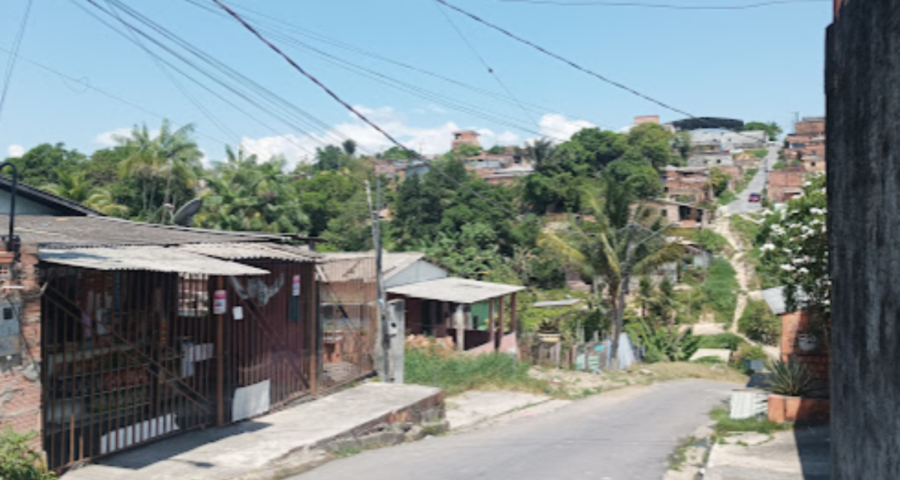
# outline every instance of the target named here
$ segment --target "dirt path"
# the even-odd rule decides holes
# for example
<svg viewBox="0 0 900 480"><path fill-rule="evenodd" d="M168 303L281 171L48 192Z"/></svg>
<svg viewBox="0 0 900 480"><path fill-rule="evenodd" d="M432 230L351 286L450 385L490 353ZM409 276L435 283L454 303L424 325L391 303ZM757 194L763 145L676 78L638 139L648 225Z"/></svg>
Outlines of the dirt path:
<svg viewBox="0 0 900 480"><path fill-rule="evenodd" d="M733 320L728 331L742 337L750 343L761 345L766 352L771 358L776 359L780 358L780 350L776 347L760 344L749 339L738 331L738 323L747 305L750 275L746 264L743 258L747 250L747 246L735 235L730 226L729 216L724 215L717 218L713 224L713 230L724 237L732 248L734 253L728 259L735 270L739 288L737 295L737 303Z"/></svg>

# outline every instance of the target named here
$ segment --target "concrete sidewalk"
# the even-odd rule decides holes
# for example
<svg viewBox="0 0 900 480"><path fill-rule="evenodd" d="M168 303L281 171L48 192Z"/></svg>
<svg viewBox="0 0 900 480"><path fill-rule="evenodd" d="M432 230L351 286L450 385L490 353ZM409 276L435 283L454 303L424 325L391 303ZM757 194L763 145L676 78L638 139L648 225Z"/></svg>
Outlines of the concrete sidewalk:
<svg viewBox="0 0 900 480"><path fill-rule="evenodd" d="M705 480L828 480L830 476L829 454L830 450L830 433L828 425L775 433L771 436L754 433L727 436L727 444L716 444L711 451L705 476Z"/></svg>
<svg viewBox="0 0 900 480"><path fill-rule="evenodd" d="M383 424L413 422L417 423L442 421L444 416L443 393L438 389L424 386L369 383L275 413L226 427L191 432L116 455L92 465L72 471L63 476L63 480L176 480L273 478L298 463L298 458L333 441L366 434Z"/></svg>
<svg viewBox="0 0 900 480"><path fill-rule="evenodd" d="M552 397L519 392L505 391L470 391L457 396L451 397L446 400L447 411L446 416L451 430L456 431L469 429L507 414L550 402L563 406L571 402L555 400Z"/></svg>

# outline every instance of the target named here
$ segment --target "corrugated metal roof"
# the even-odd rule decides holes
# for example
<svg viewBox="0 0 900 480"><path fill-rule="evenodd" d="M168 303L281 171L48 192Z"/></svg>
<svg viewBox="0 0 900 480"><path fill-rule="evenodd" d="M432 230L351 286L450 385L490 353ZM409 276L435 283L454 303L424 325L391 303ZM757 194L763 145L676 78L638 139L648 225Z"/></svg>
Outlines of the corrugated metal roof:
<svg viewBox="0 0 900 480"><path fill-rule="evenodd" d="M463 304L471 304L508 295L525 289L525 287L456 278L446 278L402 286L389 289L388 293L410 297Z"/></svg>
<svg viewBox="0 0 900 480"><path fill-rule="evenodd" d="M180 245L178 249L217 258L228 260L264 259L273 259L300 262L313 262L322 256L291 246L285 246L262 243L223 243L219 244L198 244Z"/></svg>
<svg viewBox="0 0 900 480"><path fill-rule="evenodd" d="M573 306L580 303L581 299L563 299L565 300L547 301L543 301L534 303L533 306L535 308L545 308L564 307Z"/></svg>
<svg viewBox="0 0 900 480"><path fill-rule="evenodd" d="M154 246L143 246L142 247L88 248L58 250L46 249L39 251L41 261L55 264L106 271L130 270L193 274L232 276L263 275L270 273L265 270L236 263L212 258L174 248L166 248Z"/></svg>
<svg viewBox="0 0 900 480"><path fill-rule="evenodd" d="M233 232L160 225L131 221L108 217L89 216L81 217L61 217L30 215L16 215L16 233L24 244L33 244L49 248L106 247L117 246L157 245L162 246L204 243L268 242L283 240L282 235L250 232ZM7 225L8 217L0 214L0 225Z"/></svg>
<svg viewBox="0 0 900 480"><path fill-rule="evenodd" d="M366 275L374 275L374 269L366 268L359 268L358 261L374 261L375 255L373 251L367 252L332 252L322 253L324 263L329 264L329 276L328 281L344 281L356 279L367 280ZM383 252L382 267L385 281L402 271L416 262L425 259L425 254L418 252Z"/></svg>

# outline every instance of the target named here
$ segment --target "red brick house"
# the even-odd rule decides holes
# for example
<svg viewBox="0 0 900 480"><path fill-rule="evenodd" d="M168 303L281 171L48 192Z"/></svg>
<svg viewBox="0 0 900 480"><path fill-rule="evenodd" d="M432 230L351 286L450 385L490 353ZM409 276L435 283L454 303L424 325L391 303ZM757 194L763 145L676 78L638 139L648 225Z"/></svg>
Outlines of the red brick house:
<svg viewBox="0 0 900 480"><path fill-rule="evenodd" d="M679 167L667 166L665 170L666 174L664 188L666 200L688 203L699 203L712 201L714 197L709 175L709 168L705 167Z"/></svg>
<svg viewBox="0 0 900 480"><path fill-rule="evenodd" d="M774 203L785 203L792 198L802 193L802 185L807 174L806 168L799 166L797 167L791 167L775 170L771 170L768 175L768 182L766 187L768 199Z"/></svg>
<svg viewBox="0 0 900 480"><path fill-rule="evenodd" d="M780 318L782 323L780 346L782 361L794 360L806 366L816 378L826 380L830 378L830 355L828 350L811 337L809 312L805 310L791 312L786 309L783 286L763 291L762 295L772 312Z"/></svg>

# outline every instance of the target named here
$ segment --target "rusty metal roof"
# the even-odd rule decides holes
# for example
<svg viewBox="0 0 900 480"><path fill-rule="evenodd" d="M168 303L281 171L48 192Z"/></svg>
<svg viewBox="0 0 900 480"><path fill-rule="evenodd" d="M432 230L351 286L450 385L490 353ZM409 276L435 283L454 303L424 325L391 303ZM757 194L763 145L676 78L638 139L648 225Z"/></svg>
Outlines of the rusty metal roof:
<svg viewBox="0 0 900 480"><path fill-rule="evenodd" d="M117 246L167 246L189 244L255 242L281 242L284 237L278 234L222 231L160 225L131 221L109 217L90 216L78 217L61 217L30 215L16 215L15 232L20 238L23 244L33 244L46 248L108 247ZM0 216L0 225L7 226L8 216Z"/></svg>
<svg viewBox="0 0 900 480"><path fill-rule="evenodd" d="M231 276L264 275L270 272L265 270L233 262L221 260L175 248L167 248L156 246L137 246L139 247L54 249L42 249L39 253L39 258L43 262L88 269L108 271L134 270L173 273Z"/></svg>
<svg viewBox="0 0 900 480"><path fill-rule="evenodd" d="M226 260L272 259L299 262L314 262L322 256L296 246L261 243L223 243L205 244L196 244L182 245L177 248L181 250Z"/></svg>

